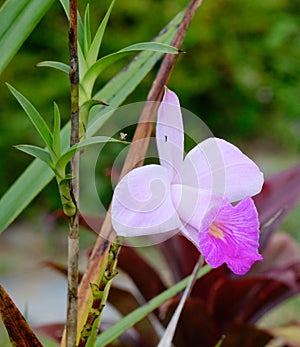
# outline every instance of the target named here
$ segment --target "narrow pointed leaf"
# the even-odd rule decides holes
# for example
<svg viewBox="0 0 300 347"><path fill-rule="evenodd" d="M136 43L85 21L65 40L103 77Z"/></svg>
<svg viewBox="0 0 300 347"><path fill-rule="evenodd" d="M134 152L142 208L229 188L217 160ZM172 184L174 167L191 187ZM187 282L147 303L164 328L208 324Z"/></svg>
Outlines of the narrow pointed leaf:
<svg viewBox="0 0 300 347"><path fill-rule="evenodd" d="M46 123L39 113L31 103L19 92L14 88L12 86L8 85L8 87L12 93L24 110L37 130L44 141L47 147L48 147L50 151L52 147L52 135Z"/></svg>
<svg viewBox="0 0 300 347"><path fill-rule="evenodd" d="M59 157L61 153L60 133L61 123L61 118L59 109L57 104L55 102L54 104L54 116L53 135L53 145L52 145L54 153L57 156L55 157Z"/></svg>
<svg viewBox="0 0 300 347"><path fill-rule="evenodd" d="M0 284L0 314L1 312L3 322L7 330L10 340L12 346L22 347L26 347L30 346L33 347L43 347L40 342L27 323L25 319L3 287Z"/></svg>
<svg viewBox="0 0 300 347"><path fill-rule="evenodd" d="M87 136L93 136L105 122L113 113L108 111L118 107L131 93L153 67L161 57L161 53L148 51L139 54L129 65L102 88L93 98L107 101L110 105L96 110L96 106L89 115L89 125L87 131ZM53 179L54 173L46 164L40 161L34 160L18 178L6 193L0 198L0 233L11 223L48 183ZM180 12L157 37L156 41L167 43L171 42L184 13ZM70 122L61 130L61 146L64 151L69 147L70 128Z"/></svg>
<svg viewBox="0 0 300 347"><path fill-rule="evenodd" d="M63 72L68 75L69 75L70 67L66 64L61 62L53 61L44 61L37 64L35 65L38 67L50 67L58 70Z"/></svg>
<svg viewBox="0 0 300 347"><path fill-rule="evenodd" d="M0 10L0 51L1 55L0 64L0 74L8 64L30 34L45 14L54 0L7 0L2 6Z"/></svg>
<svg viewBox="0 0 300 347"><path fill-rule="evenodd" d="M30 0L12 0L8 1L5 1L0 9L0 17L4 18L6 20L1 21L0 24L0 37L2 37L9 28L14 21L20 14L23 9L27 6Z"/></svg>
<svg viewBox="0 0 300 347"><path fill-rule="evenodd" d="M81 16L78 10L77 12L77 18L78 36L78 49L80 48L83 53L84 51L84 25L82 21Z"/></svg>
<svg viewBox="0 0 300 347"><path fill-rule="evenodd" d="M90 17L89 4L87 4L85 12L84 21L84 51L86 57L91 44L91 34Z"/></svg>
<svg viewBox="0 0 300 347"><path fill-rule="evenodd" d="M103 71L108 67L123 57L134 51L150 51L162 53L175 54L179 53L177 49L169 45L161 43L155 42L144 42L129 46L117 52L108 55L100 59L88 69L86 73L83 77L81 84L87 92L88 95L90 95L92 91L94 84L96 80Z"/></svg>
<svg viewBox="0 0 300 347"><path fill-rule="evenodd" d="M36 146L28 145L18 145L14 147L21 151L32 156L41 160L45 162L48 166L53 167L50 154L45 150L42 148Z"/></svg>
<svg viewBox="0 0 300 347"><path fill-rule="evenodd" d="M110 137L102 136L96 136L84 140L78 143L73 146L62 155L59 159L56 164L56 167L58 171L66 167L70 160L75 154L75 153L92 145L101 144L111 142L115 142L124 143L124 141L117 140Z"/></svg>
<svg viewBox="0 0 300 347"><path fill-rule="evenodd" d="M103 347L115 340L119 336L139 321L147 316L151 312L157 308L166 301L176 295L186 287L191 277L192 276L188 276L188 277L179 282L166 290L151 300L145 305L132 312L125 317L114 325L103 332L98 338L96 342L96 347ZM211 268L208 266L204 266L198 273L196 278L198 279L205 275Z"/></svg>
<svg viewBox="0 0 300 347"><path fill-rule="evenodd" d="M102 41L103 36L108 22L115 0L113 0L97 31L93 40L88 53L86 57L87 65L90 66L96 62L100 49L100 48Z"/></svg>
<svg viewBox="0 0 300 347"><path fill-rule="evenodd" d="M69 15L70 11L69 2L68 0L59 0L61 4L68 19L69 19Z"/></svg>

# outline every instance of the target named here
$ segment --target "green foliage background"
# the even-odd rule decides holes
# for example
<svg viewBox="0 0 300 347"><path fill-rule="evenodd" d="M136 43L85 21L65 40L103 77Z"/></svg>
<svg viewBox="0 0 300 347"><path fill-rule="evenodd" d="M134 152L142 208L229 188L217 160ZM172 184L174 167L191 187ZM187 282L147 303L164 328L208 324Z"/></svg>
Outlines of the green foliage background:
<svg viewBox="0 0 300 347"><path fill-rule="evenodd" d="M198 12L190 28L183 49L187 52L179 58L169 85L179 96L182 106L200 116L216 136L223 137L240 145L247 144L255 145L258 150L268 148L273 151L299 152L300 106L299 98L300 84L300 3L294 0L258 0L246 1L234 0L212 1L205 0ZM49 69L33 67L38 61L49 60L60 60L68 63L67 23L64 13L57 1L0 77L0 115L1 119L0 136L0 181L0 196L32 159L16 151L12 146L21 143L41 144L27 118L4 84L7 81L29 98L50 123L52 116L52 104L54 100L58 103L65 122L69 116L68 79L59 72ZM130 0L132 1L117 1L113 10L102 48L103 55L109 53L136 42L150 40L178 12L187 5L187 1ZM91 1L91 21L95 29L109 6L109 1ZM144 101L155 74L154 70L130 97L127 101ZM125 65L124 60L104 72L98 84L106 82ZM59 206L56 194L43 194L39 201L52 209ZM78 1L83 13L87 1ZM46 189L52 190L51 186Z"/></svg>

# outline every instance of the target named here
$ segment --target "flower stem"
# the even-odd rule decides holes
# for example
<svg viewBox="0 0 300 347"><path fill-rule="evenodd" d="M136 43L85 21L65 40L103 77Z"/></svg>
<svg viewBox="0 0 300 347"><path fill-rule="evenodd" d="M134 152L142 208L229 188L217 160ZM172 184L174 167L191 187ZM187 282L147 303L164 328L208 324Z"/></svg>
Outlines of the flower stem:
<svg viewBox="0 0 300 347"><path fill-rule="evenodd" d="M69 216L68 254L68 289L67 312L66 335L66 343L67 347L73 347L76 345L77 333L78 299L78 271L79 241L78 205L79 197L79 153L76 153L74 157L71 160L71 174L73 177L71 181L70 194L76 207L73 216ZM71 112L71 133L70 144L71 146L79 142L79 75L78 60L77 37L77 0L70 0L69 42L70 58L70 74Z"/></svg>
<svg viewBox="0 0 300 347"><path fill-rule="evenodd" d="M100 280L99 284L93 283L90 284L91 289L93 298L92 301L92 305L90 309L86 320L81 332L78 347L85 347L89 338L97 337L95 333L94 335L93 332L98 330L99 321L100 321L103 310L106 304L108 293L108 284L117 274L116 268L119 251L121 246L118 239L116 242L111 245L109 250L107 262L105 270Z"/></svg>

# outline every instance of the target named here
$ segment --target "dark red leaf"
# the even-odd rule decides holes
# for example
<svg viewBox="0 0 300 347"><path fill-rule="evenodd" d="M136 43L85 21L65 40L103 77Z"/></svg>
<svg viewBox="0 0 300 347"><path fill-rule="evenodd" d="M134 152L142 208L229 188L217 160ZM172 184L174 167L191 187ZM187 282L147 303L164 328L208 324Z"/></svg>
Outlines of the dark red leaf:
<svg viewBox="0 0 300 347"><path fill-rule="evenodd" d="M48 337L49 337L58 342L60 342L62 337L65 325L65 323L52 323L50 324L45 324L37 326L34 328L35 330L36 331Z"/></svg>
<svg viewBox="0 0 300 347"><path fill-rule="evenodd" d="M214 347L219 340L225 335L225 338L222 347L264 347L271 340L272 336L268 333L253 326L246 323L234 323L222 328L216 327L215 322L207 310L205 303L201 300L196 298L188 298L185 305L178 323L174 339L174 344L178 347L201 346L210 347ZM167 324L175 310L181 298L177 297L172 299L167 303L168 307L163 308L166 312L166 317L163 322Z"/></svg>
<svg viewBox="0 0 300 347"><path fill-rule="evenodd" d="M252 275L266 273L267 271L269 275L271 271L275 271L277 269L287 268L288 267L295 264L300 263L300 257L298 245L296 241L287 233L276 233L270 238L268 243L263 252L263 261L255 263L248 274L248 275Z"/></svg>
<svg viewBox="0 0 300 347"><path fill-rule="evenodd" d="M234 324L229 330L225 332L225 338L222 347L265 347L268 342L272 339L272 336L265 331L257 328L253 326L246 324Z"/></svg>
<svg viewBox="0 0 300 347"><path fill-rule="evenodd" d="M266 312L290 296L295 294L285 283L278 281L280 280L269 279L265 276L257 277L238 279L233 279L227 278L222 281L219 281L212 292L207 303L208 309L212 315L216 324L222 331L229 328L233 323L250 322L255 322Z"/></svg>
<svg viewBox="0 0 300 347"><path fill-rule="evenodd" d="M39 265L49 267L67 277L67 271L68 271L66 266L62 265L52 261L43 261L39 263L41 264ZM78 282L80 282L82 278L83 274L79 272L78 275Z"/></svg>
<svg viewBox="0 0 300 347"><path fill-rule="evenodd" d="M177 282L191 273L199 257L199 252L193 244L181 235L178 234L162 243L158 244L157 246L162 252L168 264L170 269L173 276L174 282Z"/></svg>
<svg viewBox="0 0 300 347"><path fill-rule="evenodd" d="M202 300L195 298L188 298L186 302L178 323L173 341L175 346L178 347L198 346L213 347L222 336L216 336L216 332L214 328L214 324ZM165 312L165 317L163 322L166 326L171 318L181 298L177 297L172 299L167 303L168 307L162 307Z"/></svg>
<svg viewBox="0 0 300 347"><path fill-rule="evenodd" d="M267 179L264 184L261 193L255 196L254 200L259 213L259 216L263 231L260 242L261 248L264 247L270 235L279 225L288 212L294 207L300 196L300 164L274 175Z"/></svg>
<svg viewBox="0 0 300 347"><path fill-rule="evenodd" d="M2 316L2 319L7 331L12 345L20 347L42 347L42 345L36 336L27 323L23 316L7 293L4 288L0 284L0 312Z"/></svg>
<svg viewBox="0 0 300 347"><path fill-rule="evenodd" d="M118 266L128 274L134 282L139 290L143 296L147 301L166 289L166 287L158 274L154 268L142 257L131 247L122 246L119 256Z"/></svg>
<svg viewBox="0 0 300 347"><path fill-rule="evenodd" d="M116 308L117 308L120 313L125 316L131 312L139 307L141 303L139 303L135 297L129 292L125 290L112 286L110 290L108 299L111 304ZM158 338L156 333L149 319L150 318L145 318L137 323L134 327L139 334L138 343L139 347L149 347L156 346L158 342Z"/></svg>

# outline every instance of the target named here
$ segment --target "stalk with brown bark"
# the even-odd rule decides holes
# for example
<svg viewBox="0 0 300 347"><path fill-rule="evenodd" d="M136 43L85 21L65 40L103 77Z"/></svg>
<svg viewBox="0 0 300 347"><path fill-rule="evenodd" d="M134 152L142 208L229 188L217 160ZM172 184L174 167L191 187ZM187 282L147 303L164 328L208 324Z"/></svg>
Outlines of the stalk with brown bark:
<svg viewBox="0 0 300 347"><path fill-rule="evenodd" d="M71 172L72 178L70 188L72 198L76 207L74 216L69 216L68 254L68 287L67 310L66 337L66 343L67 347L74 347L76 344L77 335L78 305L78 268L79 246L79 216L78 212L79 192L79 153L76 154L71 161ZM70 0L69 42L70 58L70 72L69 76L70 80L71 108L71 132L70 145L72 146L78 142L79 142L79 76L78 59L77 36L77 0Z"/></svg>

